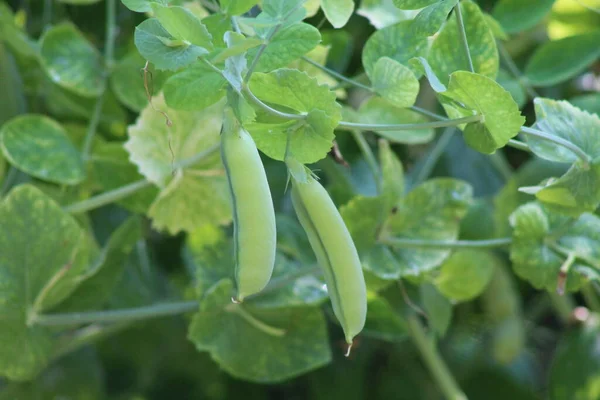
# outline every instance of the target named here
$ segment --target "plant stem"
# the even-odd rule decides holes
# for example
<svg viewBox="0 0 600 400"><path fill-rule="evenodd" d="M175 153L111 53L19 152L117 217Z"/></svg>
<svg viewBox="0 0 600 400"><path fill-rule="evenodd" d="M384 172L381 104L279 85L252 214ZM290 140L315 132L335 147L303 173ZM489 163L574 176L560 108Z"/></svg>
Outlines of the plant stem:
<svg viewBox="0 0 600 400"><path fill-rule="evenodd" d="M119 332L131 326L130 322L125 322L123 323L117 323L106 325L100 325L96 324L84 327L70 334L63 336L58 342L50 358L54 361L65 355L75 351L87 345Z"/></svg>
<svg viewBox="0 0 600 400"><path fill-rule="evenodd" d="M562 323L566 325L570 322L572 312L575 306L573 299L568 295L564 295L562 296L553 291L547 292L550 297L553 307Z"/></svg>
<svg viewBox="0 0 600 400"><path fill-rule="evenodd" d="M30 320L32 324L44 326L55 326L74 325L105 322L123 322L175 315L194 311L198 309L198 301L187 301L183 302L178 302L160 303L141 307L124 309L86 312L70 313L42 314L32 315Z"/></svg>
<svg viewBox="0 0 600 400"><path fill-rule="evenodd" d="M292 114L279 111L271 107L263 102L254 95L247 84L243 84L242 91L249 97L252 102L261 108L265 111L273 115L284 119L293 120L301 120L306 118L306 114Z"/></svg>
<svg viewBox="0 0 600 400"><path fill-rule="evenodd" d="M590 158L581 148L574 144L558 136L532 128L528 127L522 127L521 132L527 135L533 136L543 140L551 142L570 150L583 162L583 166L586 170L590 168Z"/></svg>
<svg viewBox="0 0 600 400"><path fill-rule="evenodd" d="M375 131L396 131L409 130L424 129L446 127L450 127L475 122L480 122L484 118L480 115L475 115L467 117L423 123L409 124L366 124L340 121L337 128L345 128Z"/></svg>
<svg viewBox="0 0 600 400"><path fill-rule="evenodd" d="M593 288L591 283L588 283L581 288L581 292L585 301L585 302L589 309L596 313L600 313L600 302Z"/></svg>
<svg viewBox="0 0 600 400"><path fill-rule="evenodd" d="M174 164L174 169L180 169L180 168L184 169L194 165L199 162L213 154L220 149L220 143L217 143L204 150L189 158L183 160Z"/></svg>
<svg viewBox="0 0 600 400"><path fill-rule="evenodd" d="M427 335L423 326L414 313L411 313L407 318L407 326L409 334L413 342L419 351L423 361L447 400L467 400L466 396L461 390L435 346L433 341Z"/></svg>
<svg viewBox="0 0 600 400"><path fill-rule="evenodd" d="M116 0L106 0L106 19L104 55L105 69L103 73L103 90L97 99L94 108L93 113L88 125L82 151L82 158L84 162L88 160L94 137L97 131L101 116L108 84L108 80L114 61L114 49L116 34Z"/></svg>
<svg viewBox="0 0 600 400"><path fill-rule="evenodd" d="M52 23L53 1L54 0L44 0L43 7L42 19L43 23L43 28L44 30L48 29L51 25Z"/></svg>
<svg viewBox="0 0 600 400"><path fill-rule="evenodd" d="M451 249L469 249L492 248L510 246L512 242L512 238L503 238L480 240L454 240L456 241L445 240L409 239L389 237L382 237L379 242L397 248L428 248Z"/></svg>
<svg viewBox="0 0 600 400"><path fill-rule="evenodd" d="M302 60L322 70L332 76L351 85L368 91L373 92L372 88L359 82L345 76L325 66L320 64L313 60L303 55Z"/></svg>
<svg viewBox="0 0 600 400"><path fill-rule="evenodd" d="M531 152L531 150L527 143L522 142L517 140L512 139L511 138L507 144L509 146L523 151L530 152Z"/></svg>
<svg viewBox="0 0 600 400"><path fill-rule="evenodd" d="M132 183L87 199L64 207L64 210L70 213L75 214L86 212L112 203L123 199L143 189L152 185L152 183L144 179Z"/></svg>
<svg viewBox="0 0 600 400"><path fill-rule="evenodd" d="M417 106L412 106L409 108L413 111L436 120L442 121L447 120L448 120L448 118Z"/></svg>
<svg viewBox="0 0 600 400"><path fill-rule="evenodd" d="M503 153L497 151L497 152L493 153L488 156L492 165L500 174L505 182L509 180L513 176L513 172L512 168L506 159Z"/></svg>
<svg viewBox="0 0 600 400"><path fill-rule="evenodd" d="M449 144L455 132L454 127L447 127L444 131L435 144L427 156L424 162L421 167L417 176L414 181L413 185L417 185L427 179L431 174L440 157L443 153L445 149Z"/></svg>
<svg viewBox="0 0 600 400"><path fill-rule="evenodd" d="M281 337L285 335L286 331L284 329L273 327L258 319L246 310L239 304L230 304L224 309L239 316L255 328L269 335L277 337Z"/></svg>
<svg viewBox="0 0 600 400"><path fill-rule="evenodd" d="M454 8L459 34L460 41L467 59L468 63L469 71L473 73L475 72L473 63L470 51L468 44L468 39L467 39L465 27L462 15L460 4L460 0L459 1Z"/></svg>
<svg viewBox="0 0 600 400"><path fill-rule="evenodd" d="M501 41L497 41L497 46L501 57L509 71L518 82L526 91L531 98L539 97L539 94L535 90L523 76L523 75L517 66L509 53L506 48Z"/></svg>
<svg viewBox="0 0 600 400"><path fill-rule="evenodd" d="M263 44L259 48L243 80L244 85L248 83L260 58L271 41L275 35L282 27L286 20L304 4L304 1L300 1L297 5L281 18L281 20L270 30L265 39Z"/></svg>
<svg viewBox="0 0 600 400"><path fill-rule="evenodd" d="M352 130L351 133L366 160L375 181L377 193L380 194L382 193L382 186L380 170L377 161L371 148L365 138L362 132L357 130Z"/></svg>

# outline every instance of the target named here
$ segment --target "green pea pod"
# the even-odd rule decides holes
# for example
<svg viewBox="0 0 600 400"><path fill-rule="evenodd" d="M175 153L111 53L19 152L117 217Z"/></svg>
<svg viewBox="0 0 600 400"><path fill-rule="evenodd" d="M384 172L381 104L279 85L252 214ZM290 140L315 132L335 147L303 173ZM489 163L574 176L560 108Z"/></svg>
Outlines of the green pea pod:
<svg viewBox="0 0 600 400"><path fill-rule="evenodd" d="M275 262L276 246L276 227L273 203L265 171L256 146L252 138L247 131L240 126L231 109L227 108L225 112L224 126L221 134L221 155L228 179L233 209L236 269L235 274L237 285L237 301L243 301L246 297L262 290L270 280Z"/></svg>
<svg viewBox="0 0 600 400"><path fill-rule="evenodd" d="M344 331L347 343L351 344L353 339L364 327L367 309L367 298L365 281L357 251L345 224L336 207L325 189L313 178L307 174L304 181L296 179L292 172L292 202L299 220L307 234L312 248L323 270L334 312Z"/></svg>

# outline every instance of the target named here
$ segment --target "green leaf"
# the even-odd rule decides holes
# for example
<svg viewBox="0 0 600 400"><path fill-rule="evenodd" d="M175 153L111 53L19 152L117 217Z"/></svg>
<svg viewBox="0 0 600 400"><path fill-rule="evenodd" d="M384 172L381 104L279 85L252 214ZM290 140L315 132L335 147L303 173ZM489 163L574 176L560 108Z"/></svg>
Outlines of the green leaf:
<svg viewBox="0 0 600 400"><path fill-rule="evenodd" d="M577 290L589 272L598 266L600 243L600 218L591 214L583 214L573 223L572 219L555 214L548 213L544 207L537 203L529 203L520 207L511 215L510 220L513 231L513 242L511 249L510 256L515 273L539 289L556 290L559 279L559 271L567 256L566 252L573 252L576 258L568 273L566 283L566 290ZM566 224L570 224L567 233L561 233ZM552 234L559 237L554 239L546 238Z"/></svg>
<svg viewBox="0 0 600 400"><path fill-rule="evenodd" d="M349 202L343 205L340 209L340 213L351 235L360 255L372 249L376 241L379 228L388 211L383 207L384 203L382 197L372 197L356 196Z"/></svg>
<svg viewBox="0 0 600 400"><path fill-rule="evenodd" d="M221 13L214 13L202 19L202 23L204 24L211 35L213 39L213 43L216 48L225 48L226 46L223 38L226 32L231 30L231 18L225 14Z"/></svg>
<svg viewBox="0 0 600 400"><path fill-rule="evenodd" d="M156 18L149 18L136 27L134 37L136 46L143 57L155 65L156 68L162 70L175 70L179 68L184 67L196 61L198 57L208 54L208 49L192 44L190 44L180 39L174 38L161 24Z"/></svg>
<svg viewBox="0 0 600 400"><path fill-rule="evenodd" d="M381 29L394 24L402 20L410 19L412 15L412 11L403 11L394 6L391 0L362 0L356 13L368 19L371 25L372 25L377 29Z"/></svg>
<svg viewBox="0 0 600 400"><path fill-rule="evenodd" d="M92 266L80 279L80 284L67 300L59 305L60 312L67 312L95 310L104 306L121 278L125 269L127 259L137 241L141 236L141 221L139 217L134 216L122 223L111 235L97 259L93 262Z"/></svg>
<svg viewBox="0 0 600 400"><path fill-rule="evenodd" d="M460 0L442 0L428 6L419 12L419 13L415 18L412 27L414 34L420 36L431 36L436 33L447 19L448 15Z"/></svg>
<svg viewBox="0 0 600 400"><path fill-rule="evenodd" d="M223 76L202 63L197 63L170 77L164 84L164 94L167 105L171 108L179 110L194 111L200 111L214 104L223 98L226 92L227 82Z"/></svg>
<svg viewBox="0 0 600 400"><path fill-rule="evenodd" d="M278 68L286 67L291 62L299 58L316 47L321 42L321 36L318 29L306 23L299 22L288 26L278 31L264 51L255 68L256 71L263 72L268 72ZM249 62L255 58L259 50L255 48L248 51L247 58Z"/></svg>
<svg viewBox="0 0 600 400"><path fill-rule="evenodd" d="M63 211L60 207L37 189L28 185L22 185L12 190L0 205L0 217L4 230L0 238L0 374L12 380L28 380L34 377L48 362L53 347L53 335L50 329L28 323L31 313L46 311L70 295L77 286L79 277L87 268L90 249L87 238L74 219Z"/></svg>
<svg viewBox="0 0 600 400"><path fill-rule="evenodd" d="M331 24L334 28L338 29L344 27L352 15L354 8L354 0L320 0L321 6L326 18Z"/></svg>
<svg viewBox="0 0 600 400"><path fill-rule="evenodd" d="M143 69L146 62L135 49L118 61L112 70L110 77L110 84L113 92L120 102L133 111L139 112L147 105L148 101L146 90L144 86L144 74ZM168 78L168 74L163 71L155 70L150 63L147 76L150 95L160 92L166 79Z"/></svg>
<svg viewBox="0 0 600 400"><path fill-rule="evenodd" d="M465 140L469 146L483 153L493 154L497 149L506 145L510 139L516 136L525 121L510 94L497 83L491 79L481 75L463 71L457 71L451 75L447 91L440 94L443 98L450 99L455 102L444 101L443 106L451 118L458 118L473 115L474 111L485 118L482 122L469 123L463 129Z"/></svg>
<svg viewBox="0 0 600 400"><path fill-rule="evenodd" d="M426 314L428 322L437 334L438 337L444 337L450 325L452 318L452 313L453 309L452 304L433 284L425 283L419 286L420 297Z"/></svg>
<svg viewBox="0 0 600 400"><path fill-rule="evenodd" d="M496 258L490 253L483 250L465 249L454 252L441 266L439 273L436 277L434 282L437 288L445 297L458 302L462 302L472 300L482 293L490 281L493 275Z"/></svg>
<svg viewBox="0 0 600 400"><path fill-rule="evenodd" d="M534 86L551 86L572 78L584 71L586 68L600 57L600 47L597 45L600 40L600 31L596 31L589 33L573 36L558 40L548 42L538 48L530 59L525 68L524 73L527 80Z"/></svg>
<svg viewBox="0 0 600 400"><path fill-rule="evenodd" d="M377 31L369 37L364 47L362 54L362 60L363 66L368 75L371 76L375 67L376 62L382 57L387 57L406 65L409 60L414 57L426 56L428 47L427 37L414 35L412 31L412 21L403 21L396 24L389 26Z"/></svg>
<svg viewBox="0 0 600 400"><path fill-rule="evenodd" d="M186 8L178 6L164 6L159 3L152 3L151 5L154 15L165 30L174 38L188 42L188 43L210 51L213 47L212 42L212 37L199 18Z"/></svg>
<svg viewBox="0 0 600 400"><path fill-rule="evenodd" d="M499 58L495 39L482 12L476 3L470 2L460 2L468 44L475 72L495 80L499 65ZM465 54L460 45L460 38L456 18L451 17L434 39L427 59L436 75L440 78L442 83L447 84L449 75L455 71L468 69L468 61Z"/></svg>
<svg viewBox="0 0 600 400"><path fill-rule="evenodd" d="M421 57L417 57L408 61L416 69L425 74L430 85L433 90L438 93L445 92L447 89L445 85L441 83L438 77L436 76L428 62L425 58Z"/></svg>
<svg viewBox="0 0 600 400"><path fill-rule="evenodd" d="M264 43L259 38L247 37L232 31L227 31L222 35L228 40L225 40L229 43L227 48L222 50L210 60L214 65L224 61L230 57L238 56L244 53L248 50L258 46Z"/></svg>
<svg viewBox="0 0 600 400"><path fill-rule="evenodd" d="M129 9L136 12L145 13L152 11L152 4L155 3L165 5L169 4L167 0L121 0L124 5Z"/></svg>
<svg viewBox="0 0 600 400"><path fill-rule="evenodd" d="M288 308L273 310L260 309L244 305L232 304L230 299L233 292L232 280L224 279L215 284L207 293L201 303L199 312L193 317L187 336L196 346L199 351L208 351L220 367L235 377L246 380L263 383L274 383L288 379L327 364L331 359L325 320L319 308ZM280 337L270 334L261 329L256 321L285 332Z"/></svg>
<svg viewBox="0 0 600 400"><path fill-rule="evenodd" d="M139 174L137 166L129 160L129 154L124 148L122 143L116 142L100 142L94 144L90 160L92 167L94 179L99 183L103 191L110 191L143 179L143 176ZM116 203L121 206L135 213L145 214L158 193L158 188L151 186L134 193Z"/></svg>
<svg viewBox="0 0 600 400"><path fill-rule="evenodd" d="M385 230L380 237L404 238L409 239L454 240L458 237L461 218L465 215L472 198L472 188L464 182L445 178L443 179L432 179L418 186L407 195L397 206L397 212L389 217L385 225ZM450 250L440 249L408 248L399 248L394 250L400 269L397 273L401 276L418 276L433 269L442 263L450 253Z"/></svg>
<svg viewBox="0 0 600 400"><path fill-rule="evenodd" d="M521 108L526 104L528 99L527 94L524 87L520 81L516 79L506 71L502 69L498 71L497 81L502 87L510 93L512 97L520 108Z"/></svg>
<svg viewBox="0 0 600 400"><path fill-rule="evenodd" d="M532 28L537 24L548 14L556 0L523 1L519 0L500 0L495 6L492 15L501 25L504 30L508 33L514 33L526 30Z"/></svg>
<svg viewBox="0 0 600 400"><path fill-rule="evenodd" d="M407 67L388 57L382 57L376 62L371 76L373 90L384 98L391 104L397 107L406 108L414 105L419 91L419 82L413 72Z"/></svg>
<svg viewBox="0 0 600 400"><path fill-rule="evenodd" d="M231 16L240 15L245 13L251 9L258 2L255 0L221 0L220 4L222 11Z"/></svg>
<svg viewBox="0 0 600 400"><path fill-rule="evenodd" d="M384 99L377 97L371 97L362 103L358 111L358 118L362 123L383 124L408 124L423 123L428 121L425 117L411 110L398 108L392 105ZM419 129L396 131L374 131L379 135L395 143L412 144L417 144L430 142L434 137L434 129L426 128L428 129Z"/></svg>
<svg viewBox="0 0 600 400"><path fill-rule="evenodd" d="M562 138L578 146L592 159L600 157L600 144L597 139L597 132L600 127L600 117L581 110L566 101L558 101L537 97L534 101L536 116L536 127L543 131ZM527 141L534 153L542 158L557 162L572 163L578 162L579 158L571 151L554 143L531 136L527 136Z"/></svg>
<svg viewBox="0 0 600 400"><path fill-rule="evenodd" d="M420 9L431 5L442 0L393 0L395 6L401 9L412 10Z"/></svg>
<svg viewBox="0 0 600 400"><path fill-rule="evenodd" d="M363 335L390 342L398 342L406 339L407 333L406 324L401 315L390 303L388 300L381 296L369 295L367 306L367 315L365 325L361 334Z"/></svg>
<svg viewBox="0 0 600 400"><path fill-rule="evenodd" d="M590 113L600 116L600 93L594 93L590 94L580 95L569 99L569 101L572 105Z"/></svg>
<svg viewBox="0 0 600 400"><path fill-rule="evenodd" d="M191 231L205 223L227 223L232 218L226 179L218 152L214 153L184 170L180 165L219 143L219 134L222 123L222 103L218 103L199 112L191 112L177 111L167 108L162 97L155 97L153 101L154 107L167 113L172 125L167 126L163 115L149 106L144 109L134 125L129 127L129 139L125 145L132 162L137 165L141 174L162 189L149 211L155 227L175 233L181 230Z"/></svg>
<svg viewBox="0 0 600 400"><path fill-rule="evenodd" d="M100 54L75 26L69 23L65 23L53 27L46 31L41 39L40 48L41 64L51 80L66 89L84 97L97 97L104 91L103 68Z"/></svg>
<svg viewBox="0 0 600 400"><path fill-rule="evenodd" d="M0 131L0 146L4 155L9 162L21 170L40 179L56 183L68 185L75 185L85 180L85 172L79 152L73 145L63 129L57 122L44 116L32 114L26 114L14 118L3 125Z"/></svg>
<svg viewBox="0 0 600 400"><path fill-rule="evenodd" d="M503 28L497 20L489 14L485 13L484 12L484 17L487 23L495 38L499 40L508 40L509 38L508 34L505 32Z"/></svg>
<svg viewBox="0 0 600 400"><path fill-rule="evenodd" d="M273 117L265 121L258 117L256 123L247 124L246 128L252 135L259 149L272 158L283 161L289 136L290 142L289 151L300 163L313 163L325 157L331 148L334 137L333 131L341 118L341 108L335 99L335 95L327 86L317 84L316 79L309 77L306 73L290 69L279 69L268 74L258 73L253 74L249 86L256 96L266 103L279 105L298 112L304 112L308 114L306 119L299 121L289 121L277 123L272 123ZM275 121L284 121L279 118Z"/></svg>
<svg viewBox="0 0 600 400"><path fill-rule="evenodd" d="M404 196L404 170L401 162L390 146L389 142L383 139L379 139L379 157L382 179L382 189L381 194L386 203L386 212L392 209L395 204Z"/></svg>
<svg viewBox="0 0 600 400"><path fill-rule="evenodd" d="M559 344L552 361L549 380L549 399L554 400L563 400L567 399L578 400L590 400L600 397L600 361L597 356L598 346L598 338L600 334L600 323L597 314L593 314L580 326L576 326L564 335Z"/></svg>

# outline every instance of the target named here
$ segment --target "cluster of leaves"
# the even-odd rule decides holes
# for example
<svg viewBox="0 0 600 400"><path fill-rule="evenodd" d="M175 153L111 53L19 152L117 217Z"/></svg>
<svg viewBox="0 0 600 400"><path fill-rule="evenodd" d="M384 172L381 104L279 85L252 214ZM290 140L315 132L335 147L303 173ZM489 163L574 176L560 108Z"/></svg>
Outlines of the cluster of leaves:
<svg viewBox="0 0 600 400"><path fill-rule="evenodd" d="M0 116L0 378L0 398L33 398L37 395L103 398L102 363L124 363L139 375L121 394L165 398L153 378L167 372L174 378L198 379L198 371L213 371L188 389L208 398L229 398L250 390L228 376L259 383L277 383L306 374L311 397L325 396L333 378L341 380L353 397L365 393L369 363L386 361L381 376L403 373L409 378L394 376L394 386L384 382L368 398L388 398L402 388L409 398L436 398L417 382L430 380L420 365L411 372L396 363L419 356L405 341L411 337L429 369L447 370L432 342L446 343L444 354L470 398L481 398L481 380L498 385L498 396L535 399L531 384L514 378L537 365L527 351L530 340L520 295L513 273L537 290L584 293L587 306L600 312L593 286L600 278L600 97L597 93L565 99L600 56L598 20L592 6L577 23L561 15L561 7L570 1L363 0L357 10L353 0L222 0L218 3L153 0L106 0L105 38L99 39L102 27L58 20L47 3L40 27L0 2L0 78L7 83ZM314 164L339 208L359 251L369 291L367 322L351 365L338 361L340 350L330 344L343 341L327 300L327 292L303 230L290 212L284 157L291 155L303 164ZM230 105L263 154L277 211L278 251L273 280L264 291L242 304L232 304L234 259L230 225L232 219L225 174L218 151L224 104ZM596 399L598 395L597 313L565 336L552 364L549 394L554 399ZM347 25L364 37L358 76L352 79L343 76L356 45ZM189 312L185 325L178 320L131 328L136 319ZM96 1L62 0L56 13L72 16ZM111 334L117 342L77 351L83 346ZM508 54L527 53L522 74ZM531 30L540 28L554 39L538 44ZM506 148L507 144L533 153L528 160ZM427 314L428 339L414 310ZM335 142L346 158L329 156ZM167 255L159 258L159 246L168 246ZM530 128L520 110L533 118ZM447 128L436 140L435 128ZM547 371L530 374L531 382Z"/></svg>

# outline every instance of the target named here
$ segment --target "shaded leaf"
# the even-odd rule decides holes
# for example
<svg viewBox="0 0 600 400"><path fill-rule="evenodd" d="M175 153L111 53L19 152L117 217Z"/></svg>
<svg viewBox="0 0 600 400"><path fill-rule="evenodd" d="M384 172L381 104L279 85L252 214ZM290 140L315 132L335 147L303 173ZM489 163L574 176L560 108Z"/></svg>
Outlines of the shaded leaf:
<svg viewBox="0 0 600 400"><path fill-rule="evenodd" d="M519 0L500 0L495 6L492 15L500 24L507 33L514 33L529 29L533 27L541 21L548 13L556 0L523 1Z"/></svg>
<svg viewBox="0 0 600 400"><path fill-rule="evenodd" d="M437 288L445 297L459 302L466 301L473 299L481 294L489 283L493 273L496 262L496 258L489 252L482 250L461 249L456 251L445 260L441 266L439 272L434 281Z"/></svg>
<svg viewBox="0 0 600 400"><path fill-rule="evenodd" d="M396 342L401 341L407 338L407 333L406 324L401 315L390 303L388 300L381 296L369 295L367 305L367 315L365 325L361 333L363 335L390 342Z"/></svg>
<svg viewBox="0 0 600 400"><path fill-rule="evenodd" d="M379 157L382 179L382 195L386 202L386 208L390 210L401 198L404 194L404 170L401 162L390 146L389 142L383 139L378 140L379 146Z"/></svg>
<svg viewBox="0 0 600 400"><path fill-rule="evenodd" d="M404 108L414 105L419 91L419 83L413 72L407 67L388 57L382 57L376 62L371 77L373 90L379 94L391 104L397 107Z"/></svg>
<svg viewBox="0 0 600 400"><path fill-rule="evenodd" d="M327 20L331 23L334 28L338 29L344 27L352 15L354 8L354 0L320 0L321 6Z"/></svg>
<svg viewBox="0 0 600 400"><path fill-rule="evenodd" d="M162 27L174 38L210 51L213 47L212 42L212 37L199 18L194 15L191 11L186 8L178 6L165 6L159 3L155 2L151 4L154 15Z"/></svg>
<svg viewBox="0 0 600 400"><path fill-rule="evenodd" d="M434 329L438 337L444 337L450 325L452 318L452 313L453 309L452 304L435 286L429 283L424 283L419 286L420 299L427 317L428 324Z"/></svg>
<svg viewBox="0 0 600 400"><path fill-rule="evenodd" d="M435 34L446 20L448 15L460 0L441 0L428 6L419 12L419 13L415 18L412 27L415 35L422 36L431 36Z"/></svg>
<svg viewBox="0 0 600 400"><path fill-rule="evenodd" d="M227 82L223 76L202 63L197 63L170 77L164 84L164 95L167 105L171 108L179 110L194 111L200 111L222 99L226 92Z"/></svg>

